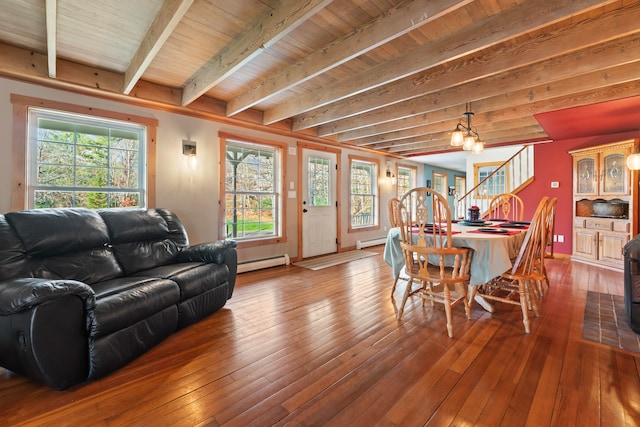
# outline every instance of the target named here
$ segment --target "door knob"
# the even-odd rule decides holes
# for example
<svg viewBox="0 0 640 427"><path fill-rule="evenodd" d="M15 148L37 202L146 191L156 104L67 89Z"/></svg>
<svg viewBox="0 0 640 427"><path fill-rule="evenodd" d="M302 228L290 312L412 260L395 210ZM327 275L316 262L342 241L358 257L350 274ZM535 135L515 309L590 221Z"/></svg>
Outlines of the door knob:
<svg viewBox="0 0 640 427"><path fill-rule="evenodd" d="M303 208L303 213L305 213L309 211L305 208L304 210Z"/></svg>

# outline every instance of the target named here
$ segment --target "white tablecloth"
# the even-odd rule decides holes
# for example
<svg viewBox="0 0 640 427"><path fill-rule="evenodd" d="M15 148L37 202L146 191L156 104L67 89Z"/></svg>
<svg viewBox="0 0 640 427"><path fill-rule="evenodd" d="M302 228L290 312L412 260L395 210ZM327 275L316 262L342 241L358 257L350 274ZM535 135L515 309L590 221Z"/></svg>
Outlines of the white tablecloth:
<svg viewBox="0 0 640 427"><path fill-rule="evenodd" d="M516 257L524 238L526 229L517 234L469 233L479 227L470 227L452 223L452 230L461 232L452 236L454 247L468 247L474 250L470 272L470 285L477 285L483 284L505 272L512 267L511 259ZM398 277L404 265L404 260L400 246L401 236L399 228L392 228L388 233L384 251L384 259L393 269L394 277Z"/></svg>

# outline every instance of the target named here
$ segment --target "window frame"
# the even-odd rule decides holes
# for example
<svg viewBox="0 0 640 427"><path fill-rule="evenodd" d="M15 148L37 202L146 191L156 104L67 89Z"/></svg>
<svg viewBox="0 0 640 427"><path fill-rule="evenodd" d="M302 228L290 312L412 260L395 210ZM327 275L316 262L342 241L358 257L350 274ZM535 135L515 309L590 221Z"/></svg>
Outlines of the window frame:
<svg viewBox="0 0 640 427"><path fill-rule="evenodd" d="M348 211L348 233L380 229L380 164L379 160L355 155L348 155L349 167L349 182ZM371 188L373 200L373 206L372 210L373 218L373 224L361 226L352 226L352 199L354 195L352 191L353 187L352 183L354 163L362 163L371 165L373 168L373 172L371 174L371 178L375 181L371 183Z"/></svg>
<svg viewBox="0 0 640 427"><path fill-rule="evenodd" d="M477 199L491 199L496 195L509 192L505 189L510 188L510 172L509 165L506 165L503 169L504 176L503 189L498 191L494 194L487 193L485 194L481 193L482 187L479 186L480 180L479 176L480 168L485 167L494 167L489 175L493 174L494 172L502 166L503 162L487 162L483 163L474 163L474 186Z"/></svg>
<svg viewBox="0 0 640 427"><path fill-rule="evenodd" d="M277 205L276 210L278 217L276 221L278 231L278 235L265 237L236 239L238 248L252 247L286 242L286 221L284 189L284 185L286 173L286 154L287 144L274 141L263 140L258 138L245 136L223 132L219 132L218 136L220 141L220 166L219 170L220 174L219 205L220 209L219 214L218 239L222 240L226 240L226 196L227 192L225 188L226 174L226 150L230 140L236 141L240 143L263 146L273 149L277 158L274 174L275 184L275 194L277 194Z"/></svg>
<svg viewBox="0 0 640 427"><path fill-rule="evenodd" d="M402 168L409 172L410 180L409 186L408 190L417 186L417 170L418 170L416 166L398 164L396 170L396 197L401 198L404 193L400 193L400 185L401 181L400 176L401 176L400 172Z"/></svg>
<svg viewBox="0 0 640 427"><path fill-rule="evenodd" d="M91 117L101 120L112 120L137 124L146 128L146 138L145 155L146 163L145 168L146 174L144 179L146 183L144 208L156 208L156 140L158 120L150 118L111 111L85 106L13 94L11 94L13 121L12 155L14 160L13 181L11 195L11 211L27 209L29 205L29 179L28 175L29 149L29 109L35 108Z"/></svg>
<svg viewBox="0 0 640 427"><path fill-rule="evenodd" d="M123 206L110 206L117 198L119 193L137 194L138 203L130 207L146 208L146 126L133 123L70 113L57 110L29 107L29 131L27 175L27 208L32 209L41 208L37 205L39 192L51 194L57 192L70 194L72 205L62 207L78 207L95 208L82 204L82 194L86 193L86 202L92 200L90 194L104 194L106 206L95 206L100 209ZM63 175L72 177L67 184L59 183L55 185L40 182L40 168L61 172L68 171ZM114 186L111 181L112 177L117 177L118 173L135 174L132 186L125 188ZM137 142L134 151L131 146L118 147L118 135L122 136L127 134L135 134ZM44 161L39 155L48 151L47 146L56 151L62 150L67 152L67 158L54 156ZM83 152L91 156L98 152L104 152L100 163L85 163L81 160L86 158ZM73 138L61 141L52 139L46 131L51 130L55 136L63 128L67 128L63 132ZM135 161L125 167L111 163L113 159L120 158L123 154ZM101 176L105 179L104 184L93 185L88 182L82 183L81 177L97 177ZM94 137L101 137L105 145L94 143ZM47 137L41 139L40 129L45 130ZM80 139L83 135L93 135L93 137ZM48 122L52 126L41 126Z"/></svg>
<svg viewBox="0 0 640 427"><path fill-rule="evenodd" d="M436 170L432 170L432 189L436 191L442 195L446 197L448 196L448 174L444 172ZM437 182L436 177L441 177L441 188L436 188L436 184Z"/></svg>
<svg viewBox="0 0 640 427"><path fill-rule="evenodd" d="M456 193L455 195L455 199L458 200L463 196L466 194L466 176L460 175L454 175L454 186ZM462 191L458 191L460 186ZM462 183L464 184L459 184Z"/></svg>

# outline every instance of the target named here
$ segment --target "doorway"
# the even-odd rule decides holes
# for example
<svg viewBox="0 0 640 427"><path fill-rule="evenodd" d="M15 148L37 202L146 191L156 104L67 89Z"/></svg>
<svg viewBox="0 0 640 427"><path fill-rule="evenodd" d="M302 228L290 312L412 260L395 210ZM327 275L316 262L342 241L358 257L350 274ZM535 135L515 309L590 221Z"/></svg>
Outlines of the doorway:
<svg viewBox="0 0 640 427"><path fill-rule="evenodd" d="M338 252L338 237L337 233L338 213L337 187L338 183L337 152L302 148L301 165L301 214L302 258L307 258L315 256Z"/></svg>

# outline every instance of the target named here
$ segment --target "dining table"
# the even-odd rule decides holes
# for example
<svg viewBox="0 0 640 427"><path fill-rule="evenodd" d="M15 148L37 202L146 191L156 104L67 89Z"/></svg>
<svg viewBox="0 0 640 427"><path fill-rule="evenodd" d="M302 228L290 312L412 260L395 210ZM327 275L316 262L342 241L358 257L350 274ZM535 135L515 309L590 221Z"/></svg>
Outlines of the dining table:
<svg viewBox="0 0 640 427"><path fill-rule="evenodd" d="M512 261L517 255L524 240L527 227L525 223L512 224L501 222L486 222L482 224L467 225L462 222L452 223L452 247L467 247L474 250L470 270L470 286L483 285L513 267ZM405 264L400 242L402 241L400 227L394 227L389 230L386 239L383 256L386 263L392 268L395 280L399 277ZM475 299L482 307L489 311L493 311L491 305L478 294Z"/></svg>

